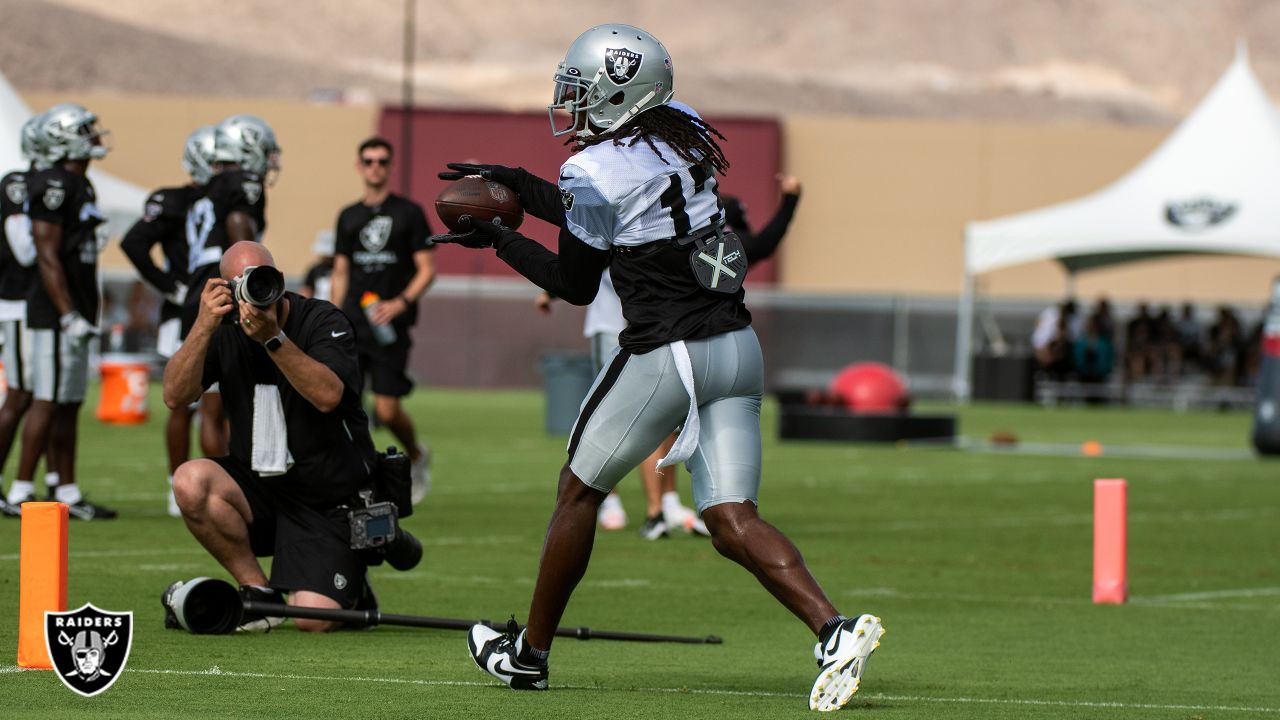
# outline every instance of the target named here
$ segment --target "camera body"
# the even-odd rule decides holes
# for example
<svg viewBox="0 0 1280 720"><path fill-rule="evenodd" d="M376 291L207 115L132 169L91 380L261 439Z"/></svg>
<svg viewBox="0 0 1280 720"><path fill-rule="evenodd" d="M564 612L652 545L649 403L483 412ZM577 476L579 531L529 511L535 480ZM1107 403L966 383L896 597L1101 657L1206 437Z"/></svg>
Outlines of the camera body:
<svg viewBox="0 0 1280 720"><path fill-rule="evenodd" d="M239 322L239 304L243 302L262 308L269 307L279 301L285 291L285 280L283 275L276 267L264 266L246 266L240 276L231 279L227 284L231 292L233 306L232 311L223 316L223 323L234 324Z"/></svg>
<svg viewBox="0 0 1280 720"><path fill-rule="evenodd" d="M399 486L408 484L408 458L391 447L387 453L379 455L377 472L373 479L375 487L359 491L358 500L348 512L351 549L359 551L369 565L378 565L385 561L397 570L405 571L417 566L424 554L420 541L399 524L400 512L399 505L406 501L400 498ZM411 511L411 505L405 504L409 510L402 515L407 516Z"/></svg>

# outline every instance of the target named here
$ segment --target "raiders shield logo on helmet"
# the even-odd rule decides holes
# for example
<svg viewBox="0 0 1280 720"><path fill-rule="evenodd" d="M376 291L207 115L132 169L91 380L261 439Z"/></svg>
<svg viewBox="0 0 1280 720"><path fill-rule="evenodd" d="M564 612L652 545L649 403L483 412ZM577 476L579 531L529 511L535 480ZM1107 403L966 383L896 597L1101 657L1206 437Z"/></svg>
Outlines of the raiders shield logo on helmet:
<svg viewBox="0 0 1280 720"><path fill-rule="evenodd" d="M26 199L26 186L24 182L13 182L5 188L7 198L15 205L20 205L24 203Z"/></svg>
<svg viewBox="0 0 1280 720"><path fill-rule="evenodd" d="M56 210L61 206L65 198L65 190L58 187L48 187L44 193L42 200L46 208L50 210Z"/></svg>
<svg viewBox="0 0 1280 720"><path fill-rule="evenodd" d="M607 48L605 54L605 68L611 81L617 85L625 85L635 78L643 60L643 54L631 51L624 48Z"/></svg>
<svg viewBox="0 0 1280 720"><path fill-rule="evenodd" d="M45 613L46 646L55 671L66 686L77 693L89 697L102 693L118 679L126 664L131 648L133 612L107 612L88 603L74 611Z"/></svg>

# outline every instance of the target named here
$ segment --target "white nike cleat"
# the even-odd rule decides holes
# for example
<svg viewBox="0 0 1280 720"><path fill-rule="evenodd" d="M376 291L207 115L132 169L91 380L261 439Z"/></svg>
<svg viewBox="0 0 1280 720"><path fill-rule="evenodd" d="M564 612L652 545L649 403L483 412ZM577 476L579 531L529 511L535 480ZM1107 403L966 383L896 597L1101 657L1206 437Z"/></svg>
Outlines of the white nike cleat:
<svg viewBox="0 0 1280 720"><path fill-rule="evenodd" d="M694 534L709 537L710 533L703 521L697 515L695 511L691 508L677 503L670 505L664 503L662 513L663 519L669 529L681 529L687 534Z"/></svg>
<svg viewBox="0 0 1280 720"><path fill-rule="evenodd" d="M626 527L628 520L628 516L619 499L613 494L609 494L605 499L599 509L597 518L599 524L602 529L611 531L620 530Z"/></svg>
<svg viewBox="0 0 1280 720"><path fill-rule="evenodd" d="M512 618L505 633L500 633L483 624L473 625L468 634L468 649L473 660L479 668L502 682L512 689L544 691L548 689L548 667L546 663L527 663L519 659L520 652L523 648L524 634Z"/></svg>
<svg viewBox="0 0 1280 720"><path fill-rule="evenodd" d="M879 640L885 632L878 617L868 614L863 614L857 618L845 620L826 642L815 644L814 654L820 668L820 672L813 686L809 701L809 709L823 712L839 710L846 705L859 688L861 678L870 655L880 644Z"/></svg>
<svg viewBox="0 0 1280 720"><path fill-rule="evenodd" d="M420 457L411 464L410 470L411 476L411 504L416 506L424 499L431 487L431 475L430 470L431 450L421 443L416 446Z"/></svg>

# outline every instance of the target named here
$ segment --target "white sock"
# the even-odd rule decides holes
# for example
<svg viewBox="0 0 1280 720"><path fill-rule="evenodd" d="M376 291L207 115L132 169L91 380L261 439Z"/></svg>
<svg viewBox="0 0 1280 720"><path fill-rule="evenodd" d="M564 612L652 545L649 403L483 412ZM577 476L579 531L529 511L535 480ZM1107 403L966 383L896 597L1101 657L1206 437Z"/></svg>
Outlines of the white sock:
<svg viewBox="0 0 1280 720"><path fill-rule="evenodd" d="M620 499L616 494L610 493L602 503L602 510L623 510Z"/></svg>
<svg viewBox="0 0 1280 720"><path fill-rule="evenodd" d="M57 487L60 483L60 476L58 472L46 472L44 479L46 489L52 489Z"/></svg>
<svg viewBox="0 0 1280 720"><path fill-rule="evenodd" d="M27 480L14 480L9 490L6 498L9 503L14 504L33 496L34 492L34 482Z"/></svg>
<svg viewBox="0 0 1280 720"><path fill-rule="evenodd" d="M56 501L69 505L76 504L82 500L82 495L76 484L73 483L68 485L59 484L55 490L55 497Z"/></svg>
<svg viewBox="0 0 1280 720"><path fill-rule="evenodd" d="M669 511L680 509L682 506L680 499L676 491L663 492L661 499L661 503L664 510Z"/></svg>

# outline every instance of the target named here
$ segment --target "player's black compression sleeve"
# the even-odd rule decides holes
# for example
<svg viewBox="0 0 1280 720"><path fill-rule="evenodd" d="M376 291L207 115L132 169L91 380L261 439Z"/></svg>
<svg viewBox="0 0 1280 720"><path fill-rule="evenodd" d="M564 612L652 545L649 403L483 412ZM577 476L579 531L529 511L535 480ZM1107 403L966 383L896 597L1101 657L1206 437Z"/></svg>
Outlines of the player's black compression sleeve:
<svg viewBox="0 0 1280 720"><path fill-rule="evenodd" d="M494 243L498 257L536 285L574 305L587 305L594 299L599 287L600 277L609 264L611 255L609 251L596 249L583 242L566 229L561 227L557 254L515 231L505 231Z"/></svg>
<svg viewBox="0 0 1280 720"><path fill-rule="evenodd" d="M800 196L793 194L784 194L779 209L769 223L757 233L739 232L750 263L758 262L768 258L773 254L784 236L792 219Z"/></svg>
<svg viewBox="0 0 1280 720"><path fill-rule="evenodd" d="M559 227L564 227L564 202L558 186L521 168L516 168L517 187L515 189L521 200L524 209L533 216Z"/></svg>
<svg viewBox="0 0 1280 720"><path fill-rule="evenodd" d="M160 223L138 220L130 229L121 241L122 250L141 275L143 279L163 294L168 295L176 290L176 279L156 266L151 256L152 246L162 243L164 230Z"/></svg>

